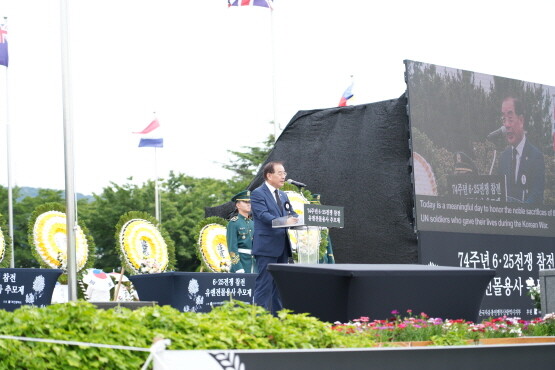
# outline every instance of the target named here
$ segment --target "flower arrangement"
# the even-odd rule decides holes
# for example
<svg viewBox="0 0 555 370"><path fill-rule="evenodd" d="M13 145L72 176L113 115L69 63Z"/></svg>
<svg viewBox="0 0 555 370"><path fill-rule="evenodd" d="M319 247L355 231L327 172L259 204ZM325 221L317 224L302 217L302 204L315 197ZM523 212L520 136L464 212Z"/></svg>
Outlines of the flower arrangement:
<svg viewBox="0 0 555 370"><path fill-rule="evenodd" d="M57 203L46 203L36 208L31 217L29 223L28 239L30 244L34 246L33 250L33 254L42 267L47 268L57 268L65 271L67 268L67 224L65 210L65 205ZM95 244L87 229L84 225L76 225L75 229L76 267L77 272L89 267L94 263L95 255Z"/></svg>
<svg viewBox="0 0 555 370"><path fill-rule="evenodd" d="M175 252L173 243L167 233L157 221L151 216L143 212L128 212L120 217L116 230L116 240L118 241L120 254L123 263L127 266L126 270L132 274L151 273L159 273L173 268L175 263Z"/></svg>
<svg viewBox="0 0 555 370"><path fill-rule="evenodd" d="M539 310L541 310L541 297L540 286L538 282L537 285L533 278L529 277L526 281L526 283L528 291L527 293L531 298L534 302L534 306Z"/></svg>
<svg viewBox="0 0 555 370"><path fill-rule="evenodd" d="M144 274L148 274L159 273L163 272L160 265L156 259L150 258L146 258L148 259L144 259L140 260L140 267L139 269L140 273Z"/></svg>
<svg viewBox="0 0 555 370"><path fill-rule="evenodd" d="M407 310L407 315L403 317L396 311L392 311L392 317L385 320L371 320L367 317L361 317L346 323L337 322L332 325L332 329L345 335L352 335L366 337L370 340L379 343L419 341L431 341L435 344L448 345L458 344L458 345L489 338L513 338L525 336L555 336L555 313L548 314L543 317L531 321L527 321L516 318L503 317L493 318L477 323L460 319L455 320L436 318L431 318L423 312L414 317L411 310Z"/></svg>
<svg viewBox="0 0 555 370"><path fill-rule="evenodd" d="M555 336L555 313L548 313L542 318L538 318L530 322L526 327L526 331L529 335L538 336Z"/></svg>
<svg viewBox="0 0 555 370"><path fill-rule="evenodd" d="M326 249L328 245L328 235L329 231L327 228L315 227L310 227L306 229L288 229L294 260L298 262L304 259L299 257L299 254L307 254L315 248L318 252L317 260L323 258L326 253ZM293 210L299 215L303 215L304 212L303 205L311 203L306 198L311 199L312 197L311 193L307 190L299 192L295 186L286 183L282 188L286 193L293 207Z"/></svg>
<svg viewBox="0 0 555 370"><path fill-rule="evenodd" d="M6 223L1 213L0 215L0 267L9 267L11 258L11 239L9 235Z"/></svg>
<svg viewBox="0 0 555 370"><path fill-rule="evenodd" d="M211 272L229 272L231 268L231 259L227 246L226 233L227 221L219 217L213 216L201 220L197 225L194 231L195 235L199 235L197 243L197 256L201 262L202 269Z"/></svg>
<svg viewBox="0 0 555 370"><path fill-rule="evenodd" d="M138 301L139 299L138 295L131 281L126 276L116 272L106 273L100 269L88 269L78 280L78 284L80 288L80 292L85 300L90 301L96 300L100 297L102 301L107 301L112 299L107 297L113 296L113 301ZM100 295L94 290L101 290ZM121 279L121 284L118 291L118 285ZM117 290L117 298L115 295Z"/></svg>

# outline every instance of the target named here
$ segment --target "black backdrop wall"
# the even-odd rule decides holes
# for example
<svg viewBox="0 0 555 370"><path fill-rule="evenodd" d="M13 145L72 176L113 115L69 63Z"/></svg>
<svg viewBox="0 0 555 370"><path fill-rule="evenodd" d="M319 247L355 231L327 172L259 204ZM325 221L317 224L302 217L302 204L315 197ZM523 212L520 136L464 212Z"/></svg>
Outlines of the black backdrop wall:
<svg viewBox="0 0 555 370"><path fill-rule="evenodd" d="M266 161L283 161L289 178L306 183L311 193L319 193L323 204L345 207L345 227L341 229L331 229L331 233L336 263L418 263L417 241L412 222L413 195L409 165L410 154L408 117L406 109L407 99L403 96L397 99L361 105L298 112L283 131ZM205 209L206 216L226 217L233 208L231 202L220 206ZM260 171L248 187L252 190L264 182Z"/></svg>

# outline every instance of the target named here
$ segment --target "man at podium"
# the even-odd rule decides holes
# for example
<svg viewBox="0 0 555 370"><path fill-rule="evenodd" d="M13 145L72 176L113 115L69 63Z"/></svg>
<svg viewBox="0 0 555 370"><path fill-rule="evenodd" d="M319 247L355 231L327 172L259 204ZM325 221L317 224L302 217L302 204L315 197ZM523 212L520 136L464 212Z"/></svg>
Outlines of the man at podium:
<svg viewBox="0 0 555 370"><path fill-rule="evenodd" d="M277 287L271 275L267 269L269 263L287 263L292 254L288 235L287 228L272 228L272 220L289 215L298 216L292 210L287 194L279 189L284 185L287 174L282 162L268 162L263 169L263 175L265 182L260 186L251 192L251 206L254 223L254 235L252 252L255 258L258 270L258 275L255 282L254 303L263 307L274 314L283 308ZM292 221L297 220L293 217Z"/></svg>
<svg viewBox="0 0 555 370"><path fill-rule="evenodd" d="M523 104L519 99L512 97L506 97L502 103L502 113L505 136L508 146L501 155L499 163L499 173L507 177L507 197L509 201L528 203L543 203L545 180L545 168L543 155L538 148L531 144L525 134L525 121Z"/></svg>

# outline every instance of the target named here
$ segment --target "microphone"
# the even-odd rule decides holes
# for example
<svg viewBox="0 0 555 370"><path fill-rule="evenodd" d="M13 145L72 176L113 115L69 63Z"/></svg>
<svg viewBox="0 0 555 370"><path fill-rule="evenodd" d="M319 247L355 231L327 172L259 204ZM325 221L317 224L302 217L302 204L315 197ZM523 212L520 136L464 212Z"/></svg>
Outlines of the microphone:
<svg viewBox="0 0 555 370"><path fill-rule="evenodd" d="M307 185L303 183L290 179L289 178L286 182L290 184L294 185L300 188L303 187L307 187Z"/></svg>
<svg viewBox="0 0 555 370"><path fill-rule="evenodd" d="M505 134L507 130L506 130L505 126L501 126L501 127L492 132L488 134L486 138L489 139L491 139Z"/></svg>

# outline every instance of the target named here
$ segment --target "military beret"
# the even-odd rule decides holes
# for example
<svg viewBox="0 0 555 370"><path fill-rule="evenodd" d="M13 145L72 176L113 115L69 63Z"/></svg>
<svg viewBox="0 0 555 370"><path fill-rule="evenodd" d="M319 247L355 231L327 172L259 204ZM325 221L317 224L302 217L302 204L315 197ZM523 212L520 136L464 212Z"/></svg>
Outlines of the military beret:
<svg viewBox="0 0 555 370"><path fill-rule="evenodd" d="M245 190L245 191L240 192L233 196L231 200L232 202L243 201L250 201L250 192L249 190Z"/></svg>
<svg viewBox="0 0 555 370"><path fill-rule="evenodd" d="M477 173L477 169L472 159L468 155L463 152L457 152L454 157L455 167L455 174Z"/></svg>

